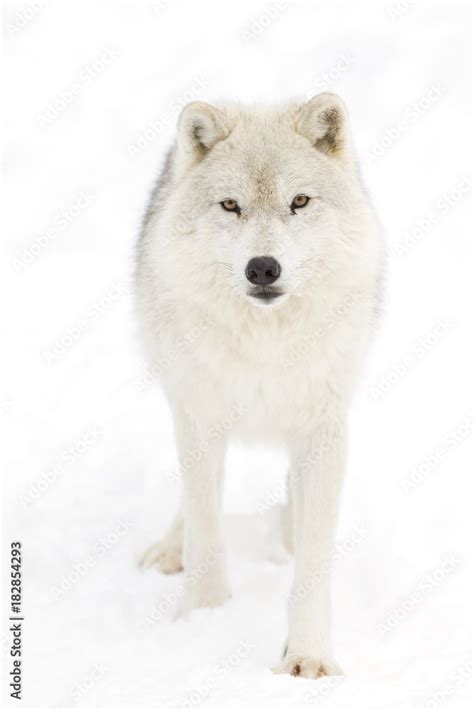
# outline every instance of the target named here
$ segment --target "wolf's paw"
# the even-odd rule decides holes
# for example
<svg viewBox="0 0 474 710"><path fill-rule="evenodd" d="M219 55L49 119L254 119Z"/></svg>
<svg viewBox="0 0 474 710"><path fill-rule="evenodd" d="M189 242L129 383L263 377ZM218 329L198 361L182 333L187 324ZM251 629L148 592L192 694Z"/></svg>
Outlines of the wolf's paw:
<svg viewBox="0 0 474 710"><path fill-rule="evenodd" d="M165 574L171 574L179 572L183 570L182 559L182 550L180 545L172 544L165 540L154 543L147 550L140 561L140 566L145 569L153 567Z"/></svg>
<svg viewBox="0 0 474 710"><path fill-rule="evenodd" d="M307 656L291 655L285 657L278 666L271 670L277 674L288 674L294 676L299 676L304 678L317 679L325 676L342 675L342 671L338 665L332 660L327 658L323 659L319 659Z"/></svg>

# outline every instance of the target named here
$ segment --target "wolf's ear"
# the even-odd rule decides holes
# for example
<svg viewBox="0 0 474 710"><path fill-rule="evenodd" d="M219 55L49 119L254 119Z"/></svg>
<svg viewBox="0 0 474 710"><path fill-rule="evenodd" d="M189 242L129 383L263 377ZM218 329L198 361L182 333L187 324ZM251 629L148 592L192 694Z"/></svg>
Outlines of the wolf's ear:
<svg viewBox="0 0 474 710"><path fill-rule="evenodd" d="M314 97L301 107L297 113L295 126L298 133L304 136L319 150L330 157L342 159L347 158L350 151L350 138L348 129L347 112L343 101L335 94L325 92Z"/></svg>
<svg viewBox="0 0 474 710"><path fill-rule="evenodd" d="M218 141L225 139L229 133L224 114L219 110L204 102L192 102L184 107L178 121L178 144L180 149L193 161L202 159Z"/></svg>

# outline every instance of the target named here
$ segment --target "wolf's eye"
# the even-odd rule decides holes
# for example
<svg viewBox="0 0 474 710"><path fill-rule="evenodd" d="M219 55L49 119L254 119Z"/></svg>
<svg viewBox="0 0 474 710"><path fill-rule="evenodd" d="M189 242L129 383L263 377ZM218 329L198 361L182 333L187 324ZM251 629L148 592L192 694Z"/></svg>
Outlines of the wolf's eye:
<svg viewBox="0 0 474 710"><path fill-rule="evenodd" d="M295 210L300 209L304 207L308 204L310 199L308 196L304 195L297 195L293 200L291 204L290 208L293 213L295 213Z"/></svg>
<svg viewBox="0 0 474 710"><path fill-rule="evenodd" d="M235 212L240 215L241 211L241 210L238 204L235 200L231 199L227 199L219 203L222 205L222 206L224 210L231 212Z"/></svg>

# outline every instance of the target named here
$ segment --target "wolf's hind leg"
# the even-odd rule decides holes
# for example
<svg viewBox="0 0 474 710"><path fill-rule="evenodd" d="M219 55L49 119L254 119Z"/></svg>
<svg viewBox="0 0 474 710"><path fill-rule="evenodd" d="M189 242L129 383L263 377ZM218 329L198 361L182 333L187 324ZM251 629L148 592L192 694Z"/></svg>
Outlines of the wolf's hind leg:
<svg viewBox="0 0 474 710"><path fill-rule="evenodd" d="M146 551L141 559L140 564L143 568L147 568L154 567L159 571L166 574L171 574L179 572L183 569L182 561L184 524L181 504L173 522L166 534L161 540L151 545Z"/></svg>

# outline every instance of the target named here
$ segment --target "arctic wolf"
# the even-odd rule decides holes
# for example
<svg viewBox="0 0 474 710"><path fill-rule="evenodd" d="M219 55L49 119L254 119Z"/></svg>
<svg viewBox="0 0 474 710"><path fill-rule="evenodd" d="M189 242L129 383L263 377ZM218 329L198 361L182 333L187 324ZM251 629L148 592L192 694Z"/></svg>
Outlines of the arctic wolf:
<svg viewBox="0 0 474 710"><path fill-rule="evenodd" d="M284 444L290 457L288 543L295 553L294 581L288 605L288 636L284 658L274 671L314 678L339 672L333 655L330 628L329 568L345 465L347 412L363 358L370 343L382 269L382 251L378 225L360 179L352 148L345 106L337 96L325 92L308 102L274 106L211 105L196 101L183 108L177 127L177 138L153 194L138 247L136 297L139 325L150 368L160 380L171 407L183 483L182 505L169 532L145 554L144 564L168 573L185 570L185 609L221 605L231 594L227 573L221 506L224 460L228 441L235 439Z"/></svg>

